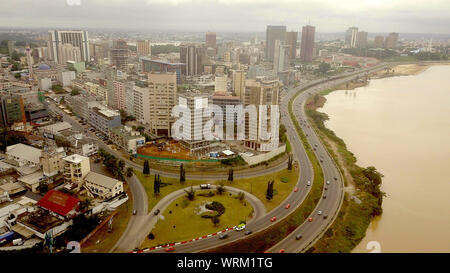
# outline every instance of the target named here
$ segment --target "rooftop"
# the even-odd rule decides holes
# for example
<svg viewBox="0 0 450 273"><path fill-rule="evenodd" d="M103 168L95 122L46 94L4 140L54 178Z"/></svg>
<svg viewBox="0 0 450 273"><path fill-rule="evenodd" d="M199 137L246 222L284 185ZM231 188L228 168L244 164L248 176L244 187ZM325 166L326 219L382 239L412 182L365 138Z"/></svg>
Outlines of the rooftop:
<svg viewBox="0 0 450 273"><path fill-rule="evenodd" d="M115 187L120 181L116 179L97 173L91 171L85 178L85 181L94 184L99 185L106 188L111 189Z"/></svg>
<svg viewBox="0 0 450 273"><path fill-rule="evenodd" d="M80 200L70 195L60 192L56 190L51 190L40 200L38 201L37 205L48 210L56 213L60 215L65 216L71 211L75 209L80 201Z"/></svg>
<svg viewBox="0 0 450 273"><path fill-rule="evenodd" d="M27 145L20 143L13 145L7 147L7 151L6 154L17 158L29 161L36 164L39 164L40 160L39 159L41 155L42 151L40 149Z"/></svg>
<svg viewBox="0 0 450 273"><path fill-rule="evenodd" d="M85 160L89 160L89 158L78 154L74 154L69 156L68 156L64 158L63 159L68 162L73 163L80 163Z"/></svg>

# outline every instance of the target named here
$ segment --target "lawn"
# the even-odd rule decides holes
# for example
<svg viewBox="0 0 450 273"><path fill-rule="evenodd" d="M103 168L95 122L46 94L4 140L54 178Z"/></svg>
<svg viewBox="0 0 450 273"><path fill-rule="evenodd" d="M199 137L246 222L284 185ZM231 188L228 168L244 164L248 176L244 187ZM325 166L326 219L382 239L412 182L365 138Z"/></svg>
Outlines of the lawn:
<svg viewBox="0 0 450 273"><path fill-rule="evenodd" d="M211 197L199 196L198 193L205 193L208 191L196 191L196 195L194 201L189 201L186 196L180 197L170 204L163 214L163 218L158 221L152 232L155 237L153 240L146 239L141 246L142 248L155 246L167 243L178 242L192 239L209 234L237 225L242 221L248 221L253 211L252 206L246 201L241 201L234 195L230 196L227 192L222 195L215 195ZM213 224L210 218L202 218L199 214L199 209L201 205L213 201L221 203L225 208L225 212L219 217L220 221L217 225Z"/></svg>
<svg viewBox="0 0 450 273"><path fill-rule="evenodd" d="M149 211L163 198L168 194L174 191L194 185L198 185L203 183L218 184L222 182L225 184L224 185L242 189L256 196L262 201L266 208L267 212L278 206L293 190L296 183L297 183L299 172L298 165L295 164L292 172L286 169L275 173L263 176L241 179L236 179L231 183L227 181L214 181L188 180L182 185L177 178L160 177L163 183L168 183L169 185L160 187L160 196L154 196L154 175L144 176L141 172L134 170L135 173L143 185L148 195L148 203ZM267 182L274 179L274 196L272 200L268 201L266 198Z"/></svg>
<svg viewBox="0 0 450 273"><path fill-rule="evenodd" d="M281 171L263 176L254 177L252 178L237 179L232 182L233 183L225 182L224 185L242 189L253 194L261 200L265 206L268 213L269 212L276 207L287 198L288 195L293 191L298 179L299 171L298 165L294 163L294 168L290 171L286 169ZM274 194L273 199L269 201L266 199L267 183L272 180L275 180L274 187Z"/></svg>

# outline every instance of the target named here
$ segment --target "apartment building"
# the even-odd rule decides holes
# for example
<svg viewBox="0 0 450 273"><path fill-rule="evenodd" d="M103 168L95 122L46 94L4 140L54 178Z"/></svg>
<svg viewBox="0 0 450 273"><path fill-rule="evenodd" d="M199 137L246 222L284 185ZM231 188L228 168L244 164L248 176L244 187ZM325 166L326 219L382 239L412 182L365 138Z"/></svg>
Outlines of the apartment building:
<svg viewBox="0 0 450 273"><path fill-rule="evenodd" d="M64 179L66 183L75 185L79 188L81 188L83 181L86 176L90 171L90 165L89 158L87 157L76 154L75 154L62 158L65 162L64 171Z"/></svg>
<svg viewBox="0 0 450 273"><path fill-rule="evenodd" d="M111 109L99 103L95 103L89 107L89 117L87 120L90 125L100 132L106 136L109 135L109 129L112 128L119 127L121 124L121 119L119 111Z"/></svg>
<svg viewBox="0 0 450 273"><path fill-rule="evenodd" d="M131 154L137 154L137 149L145 144L145 137L140 135L141 134L137 131L132 130L132 128L127 126L122 126L118 127L110 128L109 135L109 139L117 145L123 149Z"/></svg>

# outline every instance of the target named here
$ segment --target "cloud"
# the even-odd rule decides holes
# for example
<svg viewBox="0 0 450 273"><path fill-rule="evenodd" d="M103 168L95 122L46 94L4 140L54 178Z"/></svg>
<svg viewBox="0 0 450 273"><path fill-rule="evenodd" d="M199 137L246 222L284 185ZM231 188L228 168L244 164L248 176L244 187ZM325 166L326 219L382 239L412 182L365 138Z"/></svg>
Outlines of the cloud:
<svg viewBox="0 0 450 273"><path fill-rule="evenodd" d="M222 0L79 0L81 5L68 5L68 1L77 0L15 0L2 3L0 11L0 26L9 27L28 27L32 26L51 27L68 27L81 28L85 27L102 28L127 28L161 30L202 31L208 30L225 31L265 31L265 26L269 24L285 24L289 29L298 30L305 24L310 23L316 26L318 32L341 32L353 24L369 32L387 32L391 31L406 32L450 33L450 17L448 12L450 8L450 1L446 0L365 0Z"/></svg>

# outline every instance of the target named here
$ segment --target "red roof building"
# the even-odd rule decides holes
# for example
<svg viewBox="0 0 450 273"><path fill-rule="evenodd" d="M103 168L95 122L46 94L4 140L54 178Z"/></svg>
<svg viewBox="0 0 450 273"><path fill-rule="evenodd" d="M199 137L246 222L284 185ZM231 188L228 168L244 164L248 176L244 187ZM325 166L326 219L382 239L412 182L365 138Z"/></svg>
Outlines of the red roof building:
<svg viewBox="0 0 450 273"><path fill-rule="evenodd" d="M80 200L70 195L60 192L56 190L51 190L42 198L37 202L37 205L45 209L60 215L62 216L66 216L72 211L76 210L80 202Z"/></svg>

